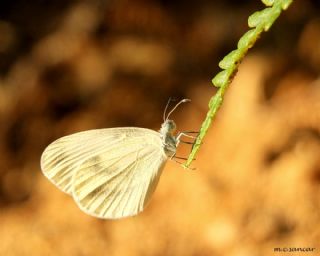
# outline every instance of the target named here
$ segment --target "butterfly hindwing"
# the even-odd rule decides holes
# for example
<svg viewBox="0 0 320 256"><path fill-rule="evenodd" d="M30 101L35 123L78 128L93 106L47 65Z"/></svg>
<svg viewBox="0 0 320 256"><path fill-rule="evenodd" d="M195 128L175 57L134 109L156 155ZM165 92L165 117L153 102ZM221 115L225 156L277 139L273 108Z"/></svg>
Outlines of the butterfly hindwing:
<svg viewBox="0 0 320 256"><path fill-rule="evenodd" d="M146 133L142 136L135 136L124 140L110 150L106 148L105 152L87 159L80 164L74 174L72 180L73 196L81 209L91 215L102 218L119 218L134 215L143 210L157 184L167 158L164 153L162 147L162 143L159 136L152 131L152 133Z"/></svg>

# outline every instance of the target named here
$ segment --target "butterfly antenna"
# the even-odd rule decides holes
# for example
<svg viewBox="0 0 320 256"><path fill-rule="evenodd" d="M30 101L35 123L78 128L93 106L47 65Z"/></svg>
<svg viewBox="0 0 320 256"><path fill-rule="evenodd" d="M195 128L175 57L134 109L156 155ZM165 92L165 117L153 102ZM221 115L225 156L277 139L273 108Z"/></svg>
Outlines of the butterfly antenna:
<svg viewBox="0 0 320 256"><path fill-rule="evenodd" d="M164 123L166 119L166 113L170 103L172 100L172 98L170 97L166 105L163 115L163 119Z"/></svg>
<svg viewBox="0 0 320 256"><path fill-rule="evenodd" d="M169 117L179 105L183 103L189 102L192 100L188 99L184 99L182 100L176 104L174 108L169 112L167 116L164 120L165 121L166 119L167 121Z"/></svg>

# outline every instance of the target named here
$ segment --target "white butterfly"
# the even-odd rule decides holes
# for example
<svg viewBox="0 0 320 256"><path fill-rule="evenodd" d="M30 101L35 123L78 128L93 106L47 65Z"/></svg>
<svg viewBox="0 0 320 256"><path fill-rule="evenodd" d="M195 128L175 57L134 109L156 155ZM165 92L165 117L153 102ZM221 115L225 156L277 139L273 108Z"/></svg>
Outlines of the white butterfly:
<svg viewBox="0 0 320 256"><path fill-rule="evenodd" d="M156 187L167 159L175 156L176 148L180 141L181 133L175 138L174 134L176 127L174 121L167 119L178 105L189 100L183 99L169 113L166 118L164 112L164 121L159 132L148 129L132 127L99 129L84 131L60 138L49 145L44 151L41 157L41 168L45 176L55 185L64 192L73 196L80 209L90 215L101 218L113 219L136 215L144 209Z"/></svg>

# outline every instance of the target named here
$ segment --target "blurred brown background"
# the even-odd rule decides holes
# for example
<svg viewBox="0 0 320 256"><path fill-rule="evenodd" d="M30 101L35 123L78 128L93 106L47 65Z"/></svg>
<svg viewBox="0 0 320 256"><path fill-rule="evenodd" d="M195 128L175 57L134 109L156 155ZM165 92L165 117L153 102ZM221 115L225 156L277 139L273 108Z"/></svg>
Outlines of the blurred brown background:
<svg viewBox="0 0 320 256"><path fill-rule="evenodd" d="M264 34L242 63L238 73L226 96L225 102L194 163L195 171L184 170L174 162L168 163L150 205L139 216L115 221L103 221L86 215L79 210L71 198L58 190L42 175L39 164L41 153L50 142L64 135L87 129L123 126L137 126L159 130L165 105L169 97L189 98L193 101L179 108L172 117L176 120L179 130L198 130L207 110L208 99L216 92L209 81L218 70L218 62L225 54L234 49L238 39L247 29L247 16L264 7L260 1L124 1L88 1L2 0L0 6L0 255L215 255L242 256L279 255L284 253L274 252L274 247L315 247L315 253L297 252L293 255L320 255L320 104L320 33L319 2L310 0L294 1L290 9L281 15L269 32ZM189 148L184 146L178 151L187 156Z"/></svg>

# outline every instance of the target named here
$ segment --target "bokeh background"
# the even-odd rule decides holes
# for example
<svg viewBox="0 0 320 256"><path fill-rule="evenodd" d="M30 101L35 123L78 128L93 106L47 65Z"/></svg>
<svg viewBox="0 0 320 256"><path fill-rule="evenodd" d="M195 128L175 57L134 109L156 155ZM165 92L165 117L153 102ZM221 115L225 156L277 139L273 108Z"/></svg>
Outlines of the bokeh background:
<svg viewBox="0 0 320 256"><path fill-rule="evenodd" d="M247 29L247 16L264 7L260 1L165 1L96 0L88 1L3 0L0 4L0 255L82 255L214 255L243 256L278 255L283 253L273 251L275 247L305 247L316 248L314 252L295 252L294 255L320 255L320 43L320 3L312 0L296 1L276 22L270 31L264 34L242 63L236 77L227 94L224 104L207 136L193 165L197 170L185 170L173 161L168 163L151 202L144 212L135 217L113 221L96 219L81 212L71 198L58 190L42 175L39 164L41 153L50 142L62 136L87 129L123 126L137 126L159 130L163 111L169 97L190 98L192 102L181 106L172 117L176 120L179 130L198 130L206 114L208 100L216 92L210 81L218 70L218 62L225 54L234 49L239 38ZM187 156L190 148L184 144L179 150L180 156Z"/></svg>

